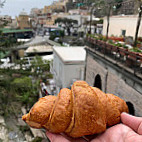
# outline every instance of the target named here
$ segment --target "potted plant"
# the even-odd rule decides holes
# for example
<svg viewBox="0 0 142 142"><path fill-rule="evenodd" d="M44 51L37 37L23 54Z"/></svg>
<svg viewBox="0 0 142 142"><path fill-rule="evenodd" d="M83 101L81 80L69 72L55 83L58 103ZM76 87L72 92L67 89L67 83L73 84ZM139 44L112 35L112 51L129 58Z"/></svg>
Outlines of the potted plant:
<svg viewBox="0 0 142 142"><path fill-rule="evenodd" d="M135 61L136 60L140 60L138 59L142 57L142 50L140 50L140 49L136 47L131 49L130 48L128 58L131 59Z"/></svg>
<svg viewBox="0 0 142 142"><path fill-rule="evenodd" d="M114 44L113 40L109 39L108 39L106 43L106 49L109 53L110 52L114 45L112 44Z"/></svg>
<svg viewBox="0 0 142 142"><path fill-rule="evenodd" d="M122 46L122 43L120 47L119 45L119 52L121 56L127 56L128 54L128 45L127 47L124 43Z"/></svg>

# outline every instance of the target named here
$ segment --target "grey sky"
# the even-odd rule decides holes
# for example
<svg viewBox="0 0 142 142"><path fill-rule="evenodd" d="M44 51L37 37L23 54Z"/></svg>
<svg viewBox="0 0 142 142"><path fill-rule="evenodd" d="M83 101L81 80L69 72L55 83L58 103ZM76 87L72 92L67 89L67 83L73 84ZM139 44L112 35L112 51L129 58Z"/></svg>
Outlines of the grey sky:
<svg viewBox="0 0 142 142"><path fill-rule="evenodd" d="M42 8L46 5L50 5L53 1L54 0L6 0L6 1L3 8L0 8L0 15L9 15L13 17L14 19L16 15L17 16L18 16L20 12L24 10L25 11L29 14L29 13L32 7L33 8ZM4 1L2 0L0 0L0 1Z"/></svg>

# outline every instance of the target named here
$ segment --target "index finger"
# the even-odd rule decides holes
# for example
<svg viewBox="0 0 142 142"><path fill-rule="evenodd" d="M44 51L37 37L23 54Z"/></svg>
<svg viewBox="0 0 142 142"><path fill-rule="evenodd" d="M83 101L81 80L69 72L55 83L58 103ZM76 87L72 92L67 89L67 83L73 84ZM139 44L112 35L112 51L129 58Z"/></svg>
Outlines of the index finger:
<svg viewBox="0 0 142 142"><path fill-rule="evenodd" d="M122 113L121 115L121 119L122 123L126 125L132 129L139 134L142 135L142 117L137 117L130 115L126 113Z"/></svg>

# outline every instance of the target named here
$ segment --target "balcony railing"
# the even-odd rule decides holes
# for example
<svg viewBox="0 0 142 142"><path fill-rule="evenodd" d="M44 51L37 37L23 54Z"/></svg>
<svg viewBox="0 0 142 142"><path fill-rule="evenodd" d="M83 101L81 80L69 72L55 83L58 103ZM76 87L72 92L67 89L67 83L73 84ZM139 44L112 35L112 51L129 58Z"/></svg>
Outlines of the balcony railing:
<svg viewBox="0 0 142 142"><path fill-rule="evenodd" d="M136 75L140 74L138 75L142 76L142 53L137 52L133 52L128 49L127 49L123 47L121 47L115 46L106 42L105 41L96 39L91 37L87 37L86 40L87 45L93 49L93 50L98 52L99 53L104 54L104 56L106 56L122 64L124 65L122 66L129 68L127 69L131 69L135 75Z"/></svg>

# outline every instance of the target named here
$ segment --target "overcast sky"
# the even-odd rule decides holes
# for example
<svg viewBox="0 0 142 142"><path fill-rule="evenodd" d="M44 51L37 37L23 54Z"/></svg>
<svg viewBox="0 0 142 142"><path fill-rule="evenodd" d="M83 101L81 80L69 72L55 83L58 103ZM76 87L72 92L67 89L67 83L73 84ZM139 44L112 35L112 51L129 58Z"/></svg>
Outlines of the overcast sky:
<svg viewBox="0 0 142 142"><path fill-rule="evenodd" d="M46 5L50 5L53 1L54 0L6 0L6 1L3 8L0 8L0 15L9 15L13 17L14 19L16 15L17 16L18 16L20 12L24 9L25 13L26 11L29 15L31 8L42 8ZM2 0L0 0L0 1L4 1Z"/></svg>

